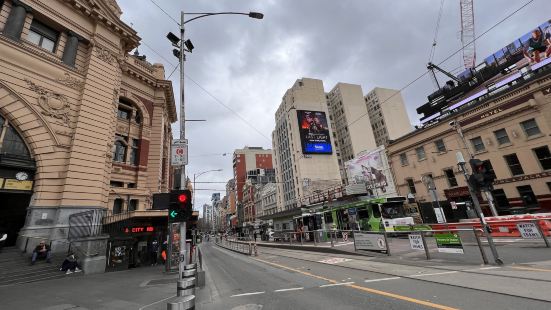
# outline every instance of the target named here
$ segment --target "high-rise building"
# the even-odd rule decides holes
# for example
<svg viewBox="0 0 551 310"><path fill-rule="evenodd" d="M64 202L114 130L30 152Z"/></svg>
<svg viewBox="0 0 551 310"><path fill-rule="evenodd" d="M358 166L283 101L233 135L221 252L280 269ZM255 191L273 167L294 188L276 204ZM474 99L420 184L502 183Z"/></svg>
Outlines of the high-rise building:
<svg viewBox="0 0 551 310"><path fill-rule="evenodd" d="M249 171L257 171L257 169L273 169L272 156L272 150L268 149L266 150L261 147L250 147L246 146L242 149L235 149L233 156L233 167L235 184L236 198L237 203L241 203L243 200L243 187L247 178Z"/></svg>
<svg viewBox="0 0 551 310"><path fill-rule="evenodd" d="M393 140L403 136L413 130L401 94L398 90L376 87L367 94L364 98L367 108L372 129L377 146L388 144L389 140Z"/></svg>
<svg viewBox="0 0 551 310"><path fill-rule="evenodd" d="M317 79L303 78L296 81L292 87L287 90L275 115L276 127L272 134L278 198L278 210L282 211L300 207L304 197L342 183L336 154L331 133L332 128L328 118L327 103L322 81Z"/></svg>
<svg viewBox="0 0 551 310"><path fill-rule="evenodd" d="M345 162L351 160L360 152L375 149L377 145L374 137L370 120L367 116L368 112L364 99L362 89L360 85L349 84L345 83L338 83L330 92L326 94L330 122L333 128L333 136L341 177L342 183L346 185L347 181Z"/></svg>

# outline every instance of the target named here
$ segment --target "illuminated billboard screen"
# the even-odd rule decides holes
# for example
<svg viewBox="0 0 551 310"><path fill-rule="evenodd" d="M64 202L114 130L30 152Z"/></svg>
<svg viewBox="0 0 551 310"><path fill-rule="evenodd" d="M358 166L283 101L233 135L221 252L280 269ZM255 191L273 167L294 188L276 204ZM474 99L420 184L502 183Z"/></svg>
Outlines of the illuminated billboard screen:
<svg viewBox="0 0 551 310"><path fill-rule="evenodd" d="M331 144L329 128L325 112L313 111L297 110L299 129L303 152L305 154L332 154L332 146Z"/></svg>

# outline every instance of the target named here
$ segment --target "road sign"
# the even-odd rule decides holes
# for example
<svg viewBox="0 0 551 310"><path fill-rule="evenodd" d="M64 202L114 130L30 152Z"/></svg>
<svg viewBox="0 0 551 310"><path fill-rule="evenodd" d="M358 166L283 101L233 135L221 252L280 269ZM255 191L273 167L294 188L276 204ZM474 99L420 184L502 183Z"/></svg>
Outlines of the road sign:
<svg viewBox="0 0 551 310"><path fill-rule="evenodd" d="M410 234L408 235L411 247L413 250L417 250L424 251L425 249L424 245L422 241L422 236L419 234Z"/></svg>
<svg viewBox="0 0 551 310"><path fill-rule="evenodd" d="M438 252L445 253L449 253L464 254L463 246L462 245L461 240L458 234L450 233L441 233L439 234L435 234L436 243L437 243Z"/></svg>
<svg viewBox="0 0 551 310"><path fill-rule="evenodd" d="M537 228L535 223L519 223L518 222L517 227L523 239L538 239L542 238L542 237Z"/></svg>
<svg viewBox="0 0 551 310"><path fill-rule="evenodd" d="M359 250L367 250L386 251L387 249L383 234L377 233L354 233L355 248Z"/></svg>
<svg viewBox="0 0 551 310"><path fill-rule="evenodd" d="M172 145L171 152L171 161L172 165L176 166L187 165L188 163L188 146L187 139L183 140L174 140Z"/></svg>

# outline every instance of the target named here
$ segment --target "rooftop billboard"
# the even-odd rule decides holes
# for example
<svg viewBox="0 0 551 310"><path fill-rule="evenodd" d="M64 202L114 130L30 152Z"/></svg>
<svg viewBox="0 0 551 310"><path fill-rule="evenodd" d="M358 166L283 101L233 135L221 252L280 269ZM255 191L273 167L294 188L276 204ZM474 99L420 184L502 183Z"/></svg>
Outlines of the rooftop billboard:
<svg viewBox="0 0 551 310"><path fill-rule="evenodd" d="M396 196L396 191L392 176L384 148L380 147L372 151L363 154L345 163L346 171L349 185L363 185L367 191L378 197Z"/></svg>
<svg viewBox="0 0 551 310"><path fill-rule="evenodd" d="M315 111L297 110L297 114L298 120L300 137L302 146L303 154L332 154L332 148L329 128L325 112L319 111Z"/></svg>

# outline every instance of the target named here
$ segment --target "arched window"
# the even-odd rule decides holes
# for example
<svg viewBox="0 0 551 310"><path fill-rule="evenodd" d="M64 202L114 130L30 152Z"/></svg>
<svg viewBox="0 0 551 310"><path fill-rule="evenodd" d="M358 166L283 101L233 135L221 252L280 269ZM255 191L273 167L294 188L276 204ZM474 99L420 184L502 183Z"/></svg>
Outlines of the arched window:
<svg viewBox="0 0 551 310"><path fill-rule="evenodd" d="M23 158L30 158L30 154L28 149L25 143L19 134L14 127L9 124L1 115L0 118L0 137L4 136L1 145L0 154L15 156ZM4 129L7 132L3 133ZM6 124L8 125L6 128Z"/></svg>

